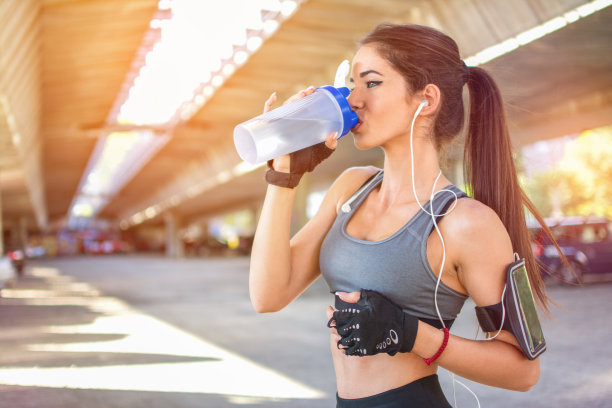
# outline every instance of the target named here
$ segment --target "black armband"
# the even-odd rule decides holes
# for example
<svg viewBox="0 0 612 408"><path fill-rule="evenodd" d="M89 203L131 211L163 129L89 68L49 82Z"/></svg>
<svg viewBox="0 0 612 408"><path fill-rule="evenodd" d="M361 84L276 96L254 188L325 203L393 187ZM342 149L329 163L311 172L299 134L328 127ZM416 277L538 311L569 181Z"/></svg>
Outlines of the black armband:
<svg viewBox="0 0 612 408"><path fill-rule="evenodd" d="M531 360L534 359L546 350L546 344L543 334L525 266L525 260L521 259L509 265L507 269L506 284L504 291L502 302L497 304L483 307L479 306L475 308L477 317L482 330L486 332L496 332L502 329L512 333L519 344L524 355Z"/></svg>

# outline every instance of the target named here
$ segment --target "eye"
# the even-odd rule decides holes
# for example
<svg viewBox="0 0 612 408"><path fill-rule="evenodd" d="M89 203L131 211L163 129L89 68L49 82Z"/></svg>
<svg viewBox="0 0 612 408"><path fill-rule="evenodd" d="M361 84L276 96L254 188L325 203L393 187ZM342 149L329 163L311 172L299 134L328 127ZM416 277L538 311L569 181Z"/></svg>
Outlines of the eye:
<svg viewBox="0 0 612 408"><path fill-rule="evenodd" d="M372 88L382 83L382 81L367 81L366 83L366 87L368 88Z"/></svg>

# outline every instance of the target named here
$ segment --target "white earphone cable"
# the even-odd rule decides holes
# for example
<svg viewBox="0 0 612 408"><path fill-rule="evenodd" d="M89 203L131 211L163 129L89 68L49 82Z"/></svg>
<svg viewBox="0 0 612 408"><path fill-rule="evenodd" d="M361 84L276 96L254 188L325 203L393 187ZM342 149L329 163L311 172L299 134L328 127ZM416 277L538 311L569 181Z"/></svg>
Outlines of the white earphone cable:
<svg viewBox="0 0 612 408"><path fill-rule="evenodd" d="M443 238L436 221L433 206L433 202L436 195L445 191L452 193L454 197L453 205L444 213L436 216L444 216L454 210L458 200L457 194L453 191L449 189L443 189L437 192L435 190L438 181L443 172L440 170L433 184L429 200L429 205L430 211L427 211L420 203L416 190L414 164L413 133L414 125L417 117L420 113L423 107L427 105L427 101L423 101L416 110L410 128L410 144L411 166L412 187L415 200L421 209L427 214L431 216L432 220L438 236L441 242L442 250L442 259L435 287L434 296L434 303L437 314L443 328L446 328L445 324L439 309L437 299L438 289L440 285L442 275L445 262L445 244ZM479 408L480 404L478 397L469 387L460 381L455 379L454 373L450 372L453 383L453 392L455 407L457 407L455 391L455 382L457 382L469 391L475 398Z"/></svg>
<svg viewBox="0 0 612 408"><path fill-rule="evenodd" d="M433 202L437 194L447 191L454 195L454 201L452 206L444 213L437 216L443 216L448 214L455 208L458 198L456 193L449 189L443 189L437 192L436 193L435 188L439 179L443 172L440 170L433 184L429 200L430 211L428 211L421 205L416 191L414 162L413 133L414 125L417 117L423 108L428 104L424 100L417 109L411 123L410 132L410 144L411 166L412 187L415 200L421 209L432 218L433 224L440 239L442 247L442 260L436 283L434 295L434 303L437 314L443 328L446 328L444 321L439 310L437 299L437 295L445 262L445 244L443 238L436 221L433 206Z"/></svg>

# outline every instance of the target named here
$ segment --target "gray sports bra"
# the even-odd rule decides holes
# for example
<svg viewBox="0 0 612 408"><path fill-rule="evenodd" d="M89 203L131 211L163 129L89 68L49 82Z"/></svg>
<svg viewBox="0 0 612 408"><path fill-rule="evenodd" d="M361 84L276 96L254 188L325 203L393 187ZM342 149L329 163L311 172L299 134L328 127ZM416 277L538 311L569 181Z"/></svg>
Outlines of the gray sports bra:
<svg viewBox="0 0 612 408"><path fill-rule="evenodd" d="M401 306L405 311L440 328L434 302L434 294L437 277L432 271L428 261L426 251L427 239L434 228L432 217L421 210L393 235L380 241L365 241L350 236L346 231L346 226L351 217L367 196L383 180L382 170L365 183L361 190L356 193L349 208L345 205L343 210L339 212L331 228L323 241L320 253L320 270L332 293L337 291L350 292L358 291L363 288L379 291ZM443 320L452 322L460 311L467 297L440 282L437 295L437 302ZM446 190L435 195L433 206L434 214L443 214L456 197ZM452 185L445 188L454 191L458 197L466 197L465 193ZM429 202L422 206L429 211ZM436 216L437 221L442 217Z"/></svg>

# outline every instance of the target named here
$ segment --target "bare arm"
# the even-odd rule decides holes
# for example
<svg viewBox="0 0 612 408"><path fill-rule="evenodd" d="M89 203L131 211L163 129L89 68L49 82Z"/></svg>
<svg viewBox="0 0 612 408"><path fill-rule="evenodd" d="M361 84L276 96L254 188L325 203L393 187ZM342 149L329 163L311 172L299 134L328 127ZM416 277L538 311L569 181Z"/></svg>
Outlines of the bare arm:
<svg viewBox="0 0 612 408"><path fill-rule="evenodd" d="M273 312L284 308L309 286L320 275L319 262L320 248L325 237L335 219L339 206L369 177L378 170L372 167L349 168L336 180L327 192L317 213L294 237L290 239L290 229L291 209L295 194L294 190L273 186L269 186L255 236L251 258L249 285L251 300L257 312Z"/></svg>
<svg viewBox="0 0 612 408"><path fill-rule="evenodd" d="M516 346L512 345L514 339L510 333L503 332L496 338L489 341L483 340L477 341L451 335L447 347L436 363L453 372L463 377L486 385L518 391L527 391L533 387L539 378L539 359L529 361ZM431 357L442 343L443 335L441 331L419 321L419 331L413 351L423 357Z"/></svg>
<svg viewBox="0 0 612 408"><path fill-rule="evenodd" d="M251 257L249 281L250 296L254 307L258 312L268 312L280 310L307 287L317 276L317 268L293 268L292 264L290 236L290 227L291 215L295 193L294 189L269 185L267 191L254 240ZM290 155L285 155L274 160L274 167L276 171L290 172ZM313 88L308 88L291 97L286 103L308 95L313 92ZM271 110L276 98L276 92L264 104L264 112ZM334 148L336 142L330 140L328 146Z"/></svg>
<svg viewBox="0 0 612 408"><path fill-rule="evenodd" d="M482 306L498 303L501 299L505 278L505 269L513 260L512 246L505 228L495 213L487 207L472 200L461 200L456 209L439 224L445 237L449 257L458 267L459 279L476 304ZM522 391L528 391L539 379L539 359L531 361L524 357L513 335L503 330L494 340L471 340L451 335L446 349L436 362L447 369L468 379L492 386ZM413 351L423 357L430 357L438 350L443 340L443 332L420 321L417 338Z"/></svg>
<svg viewBox="0 0 612 408"><path fill-rule="evenodd" d="M249 282L250 297L255 309L259 312L264 312L280 310L284 306L281 297L289 291L294 292L289 285L291 276L290 235L290 221L293 202L296 190L269 185L255 235L251 254Z"/></svg>

